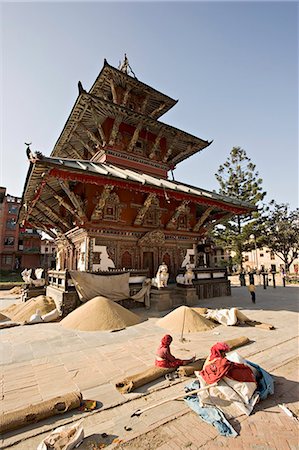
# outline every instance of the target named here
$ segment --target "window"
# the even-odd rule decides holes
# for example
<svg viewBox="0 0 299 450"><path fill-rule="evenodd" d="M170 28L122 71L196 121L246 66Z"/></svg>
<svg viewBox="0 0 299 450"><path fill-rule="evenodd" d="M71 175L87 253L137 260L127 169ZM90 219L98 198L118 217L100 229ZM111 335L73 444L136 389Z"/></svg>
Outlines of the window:
<svg viewBox="0 0 299 450"><path fill-rule="evenodd" d="M264 257L264 254L262 253L260 253L260 257Z"/></svg>
<svg viewBox="0 0 299 450"><path fill-rule="evenodd" d="M55 249L56 248L52 247L52 253L55 253Z"/></svg>
<svg viewBox="0 0 299 450"><path fill-rule="evenodd" d="M249 261L249 256L247 254L245 257L245 262L248 261Z"/></svg>
<svg viewBox="0 0 299 450"><path fill-rule="evenodd" d="M7 246L13 246L14 244L14 237L8 236L10 237L5 237L4 241L4 245Z"/></svg>
<svg viewBox="0 0 299 450"><path fill-rule="evenodd" d="M8 212L10 214L15 214L15 216L18 212L18 206L14 205L9 205Z"/></svg>
<svg viewBox="0 0 299 450"><path fill-rule="evenodd" d="M101 252L93 252L93 264L100 264L101 262Z"/></svg>
<svg viewBox="0 0 299 450"><path fill-rule="evenodd" d="M134 153L136 154L143 155L144 151L144 146L142 141L137 141L134 147Z"/></svg>
<svg viewBox="0 0 299 450"><path fill-rule="evenodd" d="M158 227L160 226L160 222L161 212L159 206L159 202L156 198L152 200L152 204L151 205L147 211L144 217L143 223L145 226L154 227Z"/></svg>
<svg viewBox="0 0 299 450"><path fill-rule="evenodd" d="M131 254L127 251L125 251L122 256L121 263L122 267L127 268L132 268L132 258Z"/></svg>
<svg viewBox="0 0 299 450"><path fill-rule="evenodd" d="M11 265L12 263L12 255L5 255L2 257L2 261L3 265Z"/></svg>
<svg viewBox="0 0 299 450"><path fill-rule="evenodd" d="M16 227L16 220L13 218L11 218L7 220L6 223L6 228L9 229L14 230Z"/></svg>
<svg viewBox="0 0 299 450"><path fill-rule="evenodd" d="M275 260L275 255L273 251L271 251L270 254L270 258L271 260Z"/></svg>
<svg viewBox="0 0 299 450"><path fill-rule="evenodd" d="M154 210L150 210L147 212L146 219L146 225L155 225L155 217Z"/></svg>
<svg viewBox="0 0 299 450"><path fill-rule="evenodd" d="M115 207L112 205L108 205L105 209L104 216L105 214L105 218L107 218L114 219L115 215Z"/></svg>
<svg viewBox="0 0 299 450"><path fill-rule="evenodd" d="M48 253L48 249L49 251L48 247L45 247L45 252Z"/></svg>
<svg viewBox="0 0 299 450"><path fill-rule="evenodd" d="M178 221L178 229L186 229L187 225L187 216L185 215L180 215Z"/></svg>

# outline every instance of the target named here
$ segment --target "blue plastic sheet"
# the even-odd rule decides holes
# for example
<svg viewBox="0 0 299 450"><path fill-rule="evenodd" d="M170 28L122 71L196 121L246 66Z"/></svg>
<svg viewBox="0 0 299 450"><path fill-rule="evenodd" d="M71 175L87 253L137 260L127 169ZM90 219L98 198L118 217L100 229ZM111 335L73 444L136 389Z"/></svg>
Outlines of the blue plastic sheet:
<svg viewBox="0 0 299 450"><path fill-rule="evenodd" d="M214 426L218 431L220 435L230 437L236 437L237 433L231 425L227 420L222 412L218 408L210 406L204 407L200 406L198 395L194 394L189 396L187 395L184 400L190 408L200 416L202 420ZM185 386L186 392L198 389L200 388L199 381L195 381Z"/></svg>

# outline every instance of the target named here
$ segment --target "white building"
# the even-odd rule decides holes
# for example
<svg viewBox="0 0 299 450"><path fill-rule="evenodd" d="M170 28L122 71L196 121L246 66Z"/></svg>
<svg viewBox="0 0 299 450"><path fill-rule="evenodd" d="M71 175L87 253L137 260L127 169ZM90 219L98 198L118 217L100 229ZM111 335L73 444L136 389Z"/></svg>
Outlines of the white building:
<svg viewBox="0 0 299 450"><path fill-rule="evenodd" d="M50 269L55 269L56 265L56 258L57 246L54 240L44 238L44 239L41 240L41 266L45 269L52 268Z"/></svg>
<svg viewBox="0 0 299 450"><path fill-rule="evenodd" d="M284 261L280 258L269 249L265 247L253 249L249 252L243 252L243 265L245 270L248 271L254 269L280 272L284 266ZM298 273L299 265L299 261L298 256L292 263L289 270L290 273Z"/></svg>

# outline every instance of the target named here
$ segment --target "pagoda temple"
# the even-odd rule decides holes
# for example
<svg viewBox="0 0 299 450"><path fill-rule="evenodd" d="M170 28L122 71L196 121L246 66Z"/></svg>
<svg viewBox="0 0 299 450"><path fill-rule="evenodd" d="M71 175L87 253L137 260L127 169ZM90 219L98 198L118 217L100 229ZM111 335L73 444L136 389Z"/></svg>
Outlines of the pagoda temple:
<svg viewBox="0 0 299 450"><path fill-rule="evenodd" d="M169 268L170 279L174 280L182 267L188 262L196 266L206 264L202 259L207 231L218 222L232 215L246 213L254 209L253 205L167 178L169 173L182 161L209 146L210 142L164 123L159 118L178 102L138 80L129 70L128 59L118 68L114 68L105 61L102 70L88 93L79 81L79 94L63 129L49 158L28 149L30 164L24 189L19 220L23 226L40 229L57 240L58 248L57 269L69 269L87 271L118 269L148 269L148 276L153 276L163 260Z"/></svg>

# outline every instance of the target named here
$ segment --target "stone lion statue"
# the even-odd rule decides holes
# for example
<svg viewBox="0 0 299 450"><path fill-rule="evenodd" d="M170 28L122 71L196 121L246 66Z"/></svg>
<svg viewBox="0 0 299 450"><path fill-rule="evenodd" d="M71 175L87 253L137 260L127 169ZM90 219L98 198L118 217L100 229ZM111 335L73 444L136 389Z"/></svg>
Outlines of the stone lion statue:
<svg viewBox="0 0 299 450"><path fill-rule="evenodd" d="M169 278L168 268L165 262L162 262L162 263L158 268L155 279L154 280L154 286L155 284L158 288L159 289L165 287L167 287L168 278Z"/></svg>

